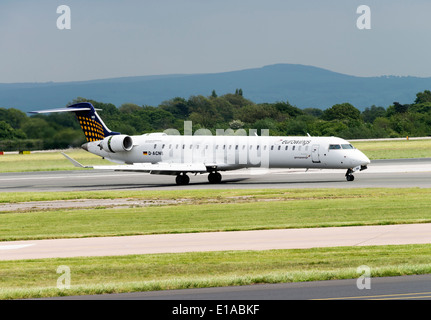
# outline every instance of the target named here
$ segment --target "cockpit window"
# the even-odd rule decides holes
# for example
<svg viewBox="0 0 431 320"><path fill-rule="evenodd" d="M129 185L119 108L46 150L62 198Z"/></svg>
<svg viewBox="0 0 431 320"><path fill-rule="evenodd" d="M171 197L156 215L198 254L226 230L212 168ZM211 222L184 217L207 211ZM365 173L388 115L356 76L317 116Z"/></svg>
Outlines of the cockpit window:
<svg viewBox="0 0 431 320"><path fill-rule="evenodd" d="M343 149L354 149L354 147L350 144L343 144L341 145Z"/></svg>
<svg viewBox="0 0 431 320"><path fill-rule="evenodd" d="M329 145L329 150L341 149L341 146L339 145Z"/></svg>

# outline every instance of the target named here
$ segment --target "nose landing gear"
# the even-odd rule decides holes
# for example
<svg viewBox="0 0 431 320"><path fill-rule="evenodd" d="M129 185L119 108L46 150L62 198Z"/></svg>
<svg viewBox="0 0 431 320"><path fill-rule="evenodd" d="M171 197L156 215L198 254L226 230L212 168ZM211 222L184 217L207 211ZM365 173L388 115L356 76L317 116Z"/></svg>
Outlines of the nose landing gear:
<svg viewBox="0 0 431 320"><path fill-rule="evenodd" d="M346 176L346 180L349 181L354 181L353 171L354 172L352 169L348 169L345 175Z"/></svg>

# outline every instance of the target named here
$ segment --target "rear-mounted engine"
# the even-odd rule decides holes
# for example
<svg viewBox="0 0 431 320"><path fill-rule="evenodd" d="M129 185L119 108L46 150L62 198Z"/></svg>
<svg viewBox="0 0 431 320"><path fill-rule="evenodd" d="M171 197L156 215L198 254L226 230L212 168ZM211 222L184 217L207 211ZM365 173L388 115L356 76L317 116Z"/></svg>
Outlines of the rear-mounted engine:
<svg viewBox="0 0 431 320"><path fill-rule="evenodd" d="M101 143L101 146L104 151L115 153L118 152L130 151L133 147L133 141L131 137L126 135L111 135L111 136L104 138Z"/></svg>

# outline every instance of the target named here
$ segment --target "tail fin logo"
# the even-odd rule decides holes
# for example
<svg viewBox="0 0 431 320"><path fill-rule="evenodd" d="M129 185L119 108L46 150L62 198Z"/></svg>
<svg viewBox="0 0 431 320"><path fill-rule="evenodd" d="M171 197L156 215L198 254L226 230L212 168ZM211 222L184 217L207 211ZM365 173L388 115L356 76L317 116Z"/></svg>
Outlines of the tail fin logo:
<svg viewBox="0 0 431 320"><path fill-rule="evenodd" d="M99 123L92 119L88 117L77 115L78 120L84 133L86 137L88 142L95 141L103 140L105 136L104 137L104 133L103 126Z"/></svg>
<svg viewBox="0 0 431 320"><path fill-rule="evenodd" d="M75 112L76 116L85 135L88 142L97 141L103 140L107 136L120 134L120 133L109 130L99 116L91 103L85 102L84 103L80 103L67 107Z"/></svg>

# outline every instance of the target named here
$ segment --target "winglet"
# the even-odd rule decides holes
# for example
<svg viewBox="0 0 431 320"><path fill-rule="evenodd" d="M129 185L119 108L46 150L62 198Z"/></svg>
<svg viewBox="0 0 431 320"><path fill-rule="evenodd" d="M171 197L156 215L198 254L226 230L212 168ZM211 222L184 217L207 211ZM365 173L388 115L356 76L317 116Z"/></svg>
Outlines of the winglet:
<svg viewBox="0 0 431 320"><path fill-rule="evenodd" d="M67 155L65 153L61 152L61 154L67 158L75 167L86 168L94 168L91 166L85 166L80 163Z"/></svg>

